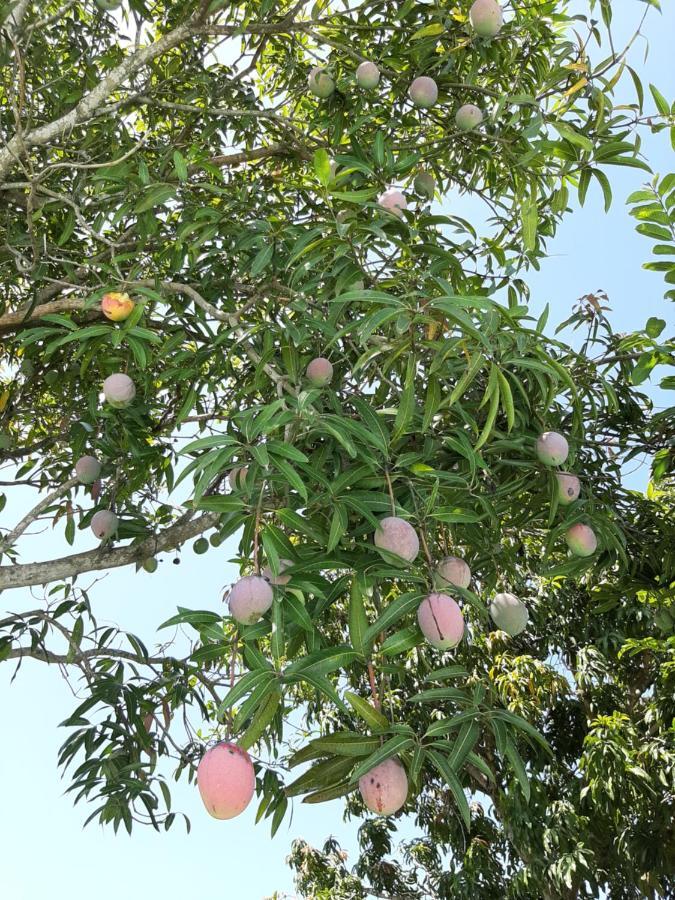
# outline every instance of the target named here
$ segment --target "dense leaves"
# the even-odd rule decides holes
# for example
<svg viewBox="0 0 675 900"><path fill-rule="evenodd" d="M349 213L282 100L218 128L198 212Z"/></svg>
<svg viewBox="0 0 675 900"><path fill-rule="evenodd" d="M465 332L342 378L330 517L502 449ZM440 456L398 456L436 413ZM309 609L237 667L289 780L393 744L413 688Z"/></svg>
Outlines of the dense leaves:
<svg viewBox="0 0 675 900"><path fill-rule="evenodd" d="M654 85L646 99L639 75L611 42L611 3L598 3L602 25L551 0L509 6L500 36L484 41L471 31L467 3L425 4L158 3L132 1L113 14L89 3L19 5L4 11L3 133L10 136L0 155L3 198L1 452L16 480L44 494L26 518L3 534L0 589L49 584L43 605L0 619L0 660L35 658L80 670L87 699L70 715L60 761L70 773L75 798L93 802L91 817L131 830L134 820L169 829L175 820L167 780L193 774L206 744L228 736L255 752L259 811L276 833L296 796L312 804L344 797L349 814L364 815L357 779L388 758L402 761L411 786L407 805L423 835L392 858L394 820L366 820L360 830L362 854L352 872L332 842L319 851L298 843L290 860L307 897L481 897L664 896L672 874L674 546L672 408L655 413L645 387L655 368L674 365L674 346L663 319L653 318L636 334L615 334L606 296L586 295L557 331L530 313L526 272L540 264L559 223L595 180L610 206L612 166L650 170L640 153L640 128L673 128L673 111ZM98 625L82 573L148 561L195 538L191 567L229 540L243 574L289 575L261 620L242 626L207 598L158 625L172 644L153 652L135 636ZM468 627L459 648L443 653L424 641L415 615L439 559L451 553L464 557L475 575L469 589L449 586ZM47 516L69 543L85 547L93 513L106 508L121 518L115 541L61 559L26 564L22 536L32 522ZM629 199L659 258L673 252L673 175L666 175ZM554 471L535 459L535 439L547 429L565 433L571 446L566 466L582 479L581 499L562 506ZM372 536L385 515L406 519L420 538L421 552L410 565L375 547ZM529 607L530 626L514 639L495 629L487 607L495 591L515 592ZM101 383L114 372L132 377L136 399L119 409L101 399ZM571 557L563 536L577 522L592 526L600 545L590 558ZM438 105L418 110L408 100L409 81L421 72L437 80ZM646 497L623 485L625 465L647 453L654 463ZM100 300L109 291L129 293L136 306L119 324L101 316ZM102 460L102 478L87 488L72 478L73 463L86 452ZM337 90L320 100L306 86L317 60L329 71ZM481 106L485 122L472 132L456 128L455 111L467 101ZM354 70L366 58L378 63L382 78L374 91L357 87ZM404 191L408 208L398 216L383 209L377 198L392 184ZM331 384L317 387L304 374L317 355L333 364ZM434 177L439 204L413 187L421 171ZM669 284L673 265L651 262Z"/></svg>

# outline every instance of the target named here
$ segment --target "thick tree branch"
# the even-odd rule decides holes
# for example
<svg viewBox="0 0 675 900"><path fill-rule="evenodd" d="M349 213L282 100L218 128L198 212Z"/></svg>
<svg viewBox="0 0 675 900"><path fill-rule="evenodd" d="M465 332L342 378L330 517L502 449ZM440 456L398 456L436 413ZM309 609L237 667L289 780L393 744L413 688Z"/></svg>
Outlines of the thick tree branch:
<svg viewBox="0 0 675 900"><path fill-rule="evenodd" d="M4 180L8 173L26 150L53 142L78 125L88 120L103 102L134 74L158 57L182 43L191 35L195 23L187 22L164 35L153 43L135 52L114 68L69 112L55 120L26 133L15 135L0 152L0 180Z"/></svg>
<svg viewBox="0 0 675 900"><path fill-rule="evenodd" d="M50 314L82 310L85 306L85 300L69 297L36 306L27 313L26 309L7 313L0 317L0 332L8 332L17 330L26 325L40 319L46 315ZM100 314L94 310L98 316Z"/></svg>
<svg viewBox="0 0 675 900"><path fill-rule="evenodd" d="M180 522L155 535L149 537L142 542L122 547L108 549L102 548L47 561L0 567L0 591L14 588L45 584L56 581L72 578L82 573L120 567L140 562L156 553L176 548L187 540L215 526L218 520L218 515L214 513L207 513L197 519Z"/></svg>

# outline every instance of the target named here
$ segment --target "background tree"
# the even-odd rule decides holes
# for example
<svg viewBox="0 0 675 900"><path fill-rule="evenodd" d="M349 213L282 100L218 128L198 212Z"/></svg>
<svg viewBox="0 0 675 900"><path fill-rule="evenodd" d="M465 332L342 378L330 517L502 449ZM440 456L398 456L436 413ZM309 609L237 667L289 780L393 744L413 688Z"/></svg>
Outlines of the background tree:
<svg viewBox="0 0 675 900"><path fill-rule="evenodd" d="M568 324L584 331L575 350L528 314L526 270L539 264L575 193L583 200L593 179L611 203L610 165L650 169L640 155L640 128L673 128L673 111L654 86L648 103L629 56L611 37L611 3L588 4L601 20L569 19L565 2L507 4L504 25L493 38L480 36L464 2L438 7L422 4L159 3L34 5L22 0L6 10L3 27L2 268L2 453L17 484L41 492L36 506L2 534L0 589L44 586L44 602L0 620L0 659L34 658L78 671L88 698L73 711L60 761L102 822L172 826L168 776L193 773L207 743L231 737L254 751L261 811L276 832L294 795L314 803L345 795L349 813L364 814L357 780L377 764L399 758L410 782L407 810L414 811L423 836L391 859L393 818L369 820L361 827L363 855L351 873L333 845L319 852L299 843L291 860L308 896L514 897L667 896L673 872L672 410L656 413L640 387L657 365L673 365L673 343L659 318L631 336L614 334L601 295L583 297ZM150 651L137 636L96 625L95 599L78 576L122 565L155 566L155 554L190 542L199 555L236 534L242 574L290 575L261 620L245 626L223 613L218 597L204 610L180 609L164 625L176 640ZM461 605L467 632L457 650L443 653L425 641L415 617L439 561L450 553L465 558L474 574L471 588L443 585ZM641 232L657 241L655 266L673 283L675 177L666 175L632 198ZM103 545L58 559L26 562L23 537L34 522L48 517L72 544L93 523ZM581 499L565 506L555 470L536 461L535 440L544 431L562 432L571 444L567 465L582 481ZM380 521L389 515L409 521L422 548L407 565L373 545ZM530 625L516 637L495 629L487 608L497 592L514 593L527 603ZM646 498L622 486L622 466L642 452L654 457L654 481ZM593 527L599 549L588 557L569 556L564 536L578 524ZM471 218L429 207L432 192L471 197ZM614 108L615 87L632 77L636 102ZM355 72L365 61L378 64L379 82L369 89ZM87 454L103 465L83 474L72 467Z"/></svg>

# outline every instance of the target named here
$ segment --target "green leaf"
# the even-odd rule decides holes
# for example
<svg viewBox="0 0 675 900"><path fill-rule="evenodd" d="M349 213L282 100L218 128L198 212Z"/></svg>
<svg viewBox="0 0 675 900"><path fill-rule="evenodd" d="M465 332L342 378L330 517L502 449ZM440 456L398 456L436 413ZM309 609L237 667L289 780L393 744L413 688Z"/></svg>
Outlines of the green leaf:
<svg viewBox="0 0 675 900"><path fill-rule="evenodd" d="M515 420L515 410L513 398L510 386L508 380L500 369L496 369L498 378L502 405L507 418L507 428L509 432L512 430Z"/></svg>
<svg viewBox="0 0 675 900"><path fill-rule="evenodd" d="M229 692L221 703L218 709L218 719L221 720L225 712L231 708L237 701L260 685L276 680L277 675L270 669L255 669L244 674Z"/></svg>
<svg viewBox="0 0 675 900"><path fill-rule="evenodd" d="M610 211L612 200L612 192L610 182L609 180L603 171L598 169L593 169L593 175L600 185L603 192L605 213Z"/></svg>
<svg viewBox="0 0 675 900"><path fill-rule="evenodd" d="M378 765L391 758L412 747L415 743L414 739L408 736L396 734L389 739L380 747L357 766L351 777L353 781L358 781L360 777L366 774Z"/></svg>
<svg viewBox="0 0 675 900"><path fill-rule="evenodd" d="M244 749L248 749L257 743L275 716L282 699L282 695L280 690L274 689L266 698L247 729L237 742Z"/></svg>
<svg viewBox="0 0 675 900"><path fill-rule="evenodd" d="M284 605L278 596L273 599L271 619L272 629L270 641L270 648L275 665L278 667L285 651L284 622Z"/></svg>
<svg viewBox="0 0 675 900"><path fill-rule="evenodd" d="M348 624L350 640L355 650L362 654L368 654L372 645L366 642L365 638L368 627L368 621L364 604L364 586L359 576L355 573L352 579L350 598Z"/></svg>
<svg viewBox="0 0 675 900"><path fill-rule="evenodd" d="M490 405L485 423L482 431L473 449L478 451L487 441L490 436L498 414L500 394L498 380L496 376L497 367L493 365L487 391L490 396ZM495 372L495 378L493 383L492 376L492 372Z"/></svg>
<svg viewBox="0 0 675 900"><path fill-rule="evenodd" d="M358 788L358 782L353 782L351 779L331 788L311 793L305 796L302 801L303 803L314 804L331 801L352 792Z"/></svg>
<svg viewBox="0 0 675 900"><path fill-rule="evenodd" d="M511 738L507 736L504 751L506 756L515 772L526 800L528 803L530 798L530 784L526 772L524 764Z"/></svg>
<svg viewBox="0 0 675 900"><path fill-rule="evenodd" d="M141 198L136 204L134 208L134 213L141 213L152 209L165 203L176 195L176 189L174 185L168 184L157 184L144 192Z"/></svg>
<svg viewBox="0 0 675 900"><path fill-rule="evenodd" d="M454 665L435 670L427 675L424 679L425 682L434 681L441 681L448 678L461 677L468 677L468 671L461 666Z"/></svg>
<svg viewBox="0 0 675 900"><path fill-rule="evenodd" d="M449 763L452 769L457 772L461 769L468 755L473 749L480 735L480 728L475 719L474 720L465 722L460 731L449 757Z"/></svg>
<svg viewBox="0 0 675 900"><path fill-rule="evenodd" d="M439 36L445 32L445 27L441 22L436 22L424 26L412 34L409 40L417 40L435 36Z"/></svg>
<svg viewBox="0 0 675 900"><path fill-rule="evenodd" d="M348 516L347 511L343 504L338 501L335 501L328 540L327 548L328 552L333 551L338 545L343 535L346 533L348 524Z"/></svg>
<svg viewBox="0 0 675 900"><path fill-rule="evenodd" d="M426 738L438 737L449 733L455 729L461 726L466 722L476 718L481 712L477 709L470 709L451 718L447 718L436 721L429 726L424 736Z"/></svg>
<svg viewBox="0 0 675 900"><path fill-rule="evenodd" d="M180 151L174 149L173 158L174 165L178 179L183 182L187 180L188 176L188 170L186 162Z"/></svg>
<svg viewBox="0 0 675 900"><path fill-rule="evenodd" d="M549 744L540 732L526 720L520 716L507 710L496 710L491 713L492 717L507 723L526 734L541 746L549 753L553 754Z"/></svg>
<svg viewBox="0 0 675 900"><path fill-rule="evenodd" d="M273 461L273 466L284 475L284 477L291 487L297 491L304 500L308 500L308 493L306 484L296 471L287 460L275 457Z"/></svg>
<svg viewBox="0 0 675 900"><path fill-rule="evenodd" d="M471 819L469 805L458 778L452 769L447 758L442 754L434 750L428 750L427 754L432 763L447 784L455 800L459 812L467 830L470 830Z"/></svg>
<svg viewBox="0 0 675 900"><path fill-rule="evenodd" d="M309 672L322 676L341 668L346 668L355 660L361 658L361 654L352 648L343 645L341 646L325 648L297 659L285 668L284 676L304 675Z"/></svg>
<svg viewBox="0 0 675 900"><path fill-rule="evenodd" d="M270 241L263 246L258 252L251 263L250 270L250 274L253 278L266 269L273 257L275 249L274 241Z"/></svg>
<svg viewBox="0 0 675 900"><path fill-rule="evenodd" d="M414 609L416 610L421 599L421 595L416 592L410 592L399 595L395 600L388 604L376 621L367 629L364 638L366 645L372 645L379 634L394 624Z"/></svg>
<svg viewBox="0 0 675 900"><path fill-rule="evenodd" d="M387 730L390 726L388 719L368 701L353 692L347 691L345 694L345 698L357 715L364 720L369 727L375 731Z"/></svg>
<svg viewBox="0 0 675 900"><path fill-rule="evenodd" d="M331 173L330 158L328 152L322 148L314 152L313 160L314 170L320 183L326 188L331 180Z"/></svg>
<svg viewBox="0 0 675 900"><path fill-rule="evenodd" d="M462 396L463 396L486 362L486 358L480 353L472 358L464 373L451 393L448 403L450 407Z"/></svg>
<svg viewBox="0 0 675 900"><path fill-rule="evenodd" d="M406 432L413 418L416 403L415 386L416 365L415 356L411 353L408 357L404 387L399 401L399 405L394 426L393 439L395 440Z"/></svg>
<svg viewBox="0 0 675 900"><path fill-rule="evenodd" d="M287 797L297 796L310 790L325 789L342 780L351 770L353 766L352 758L342 757L335 757L316 764L290 784L285 787L284 792Z"/></svg>
<svg viewBox="0 0 675 900"><path fill-rule="evenodd" d="M324 695L339 709L348 715L348 709L329 680L312 669L308 669L297 674L290 676L289 680L302 680L306 681L320 693Z"/></svg>
<svg viewBox="0 0 675 900"><path fill-rule="evenodd" d="M355 732L347 731L337 732L311 741L310 746L323 752L327 755L332 755L356 757L365 756L375 751L380 745L380 738L375 736L366 736Z"/></svg>
<svg viewBox="0 0 675 900"><path fill-rule="evenodd" d="M650 317L646 324L646 328L645 329L648 336L654 339L658 338L666 326L666 321L655 317Z"/></svg>
<svg viewBox="0 0 675 900"><path fill-rule="evenodd" d="M179 613L158 626L158 630L169 627L187 624L191 625L195 627L202 625L209 625L223 622L222 616L214 612L205 610L195 610L178 607Z"/></svg>
<svg viewBox="0 0 675 900"><path fill-rule="evenodd" d="M537 240L538 212L538 208L536 200L532 199L528 199L521 205L521 227L524 245L526 250L532 251L536 248Z"/></svg>
<svg viewBox="0 0 675 900"><path fill-rule="evenodd" d="M665 117L670 118L670 107L668 102L656 87L650 83L649 88L657 107L659 113Z"/></svg>
<svg viewBox="0 0 675 900"><path fill-rule="evenodd" d="M294 591L286 589L284 599L285 611L288 615L289 620L292 620L304 630L311 634L315 632L315 627L304 603L296 596Z"/></svg>
<svg viewBox="0 0 675 900"><path fill-rule="evenodd" d="M422 633L417 625L413 625L395 632L387 637L380 647L380 653L386 656L392 656L404 653L418 645L422 642Z"/></svg>
<svg viewBox="0 0 675 900"><path fill-rule="evenodd" d="M591 140L584 135L574 129L573 127L566 123L558 121L553 121L552 125L564 139L590 153L593 151L593 144Z"/></svg>
<svg viewBox="0 0 675 900"><path fill-rule="evenodd" d="M470 702L471 698L466 692L458 688L446 687L432 688L411 696L407 699L409 703L427 702L432 702L437 703L441 701L451 701L455 703L459 703Z"/></svg>

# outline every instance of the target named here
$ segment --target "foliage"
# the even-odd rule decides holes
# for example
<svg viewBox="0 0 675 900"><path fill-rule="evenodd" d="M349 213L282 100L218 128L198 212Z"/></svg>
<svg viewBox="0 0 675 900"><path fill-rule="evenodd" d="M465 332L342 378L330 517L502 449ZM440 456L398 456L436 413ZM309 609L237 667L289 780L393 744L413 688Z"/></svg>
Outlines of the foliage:
<svg viewBox="0 0 675 900"><path fill-rule="evenodd" d="M69 769L74 797L94 803L90 817L132 830L134 820L169 829L175 820L167 780L192 776L206 741L233 735L255 751L260 807L276 833L296 795L313 804L345 796L349 814L363 815L357 778L390 755L402 759L412 786L409 802L422 835L392 859L394 820L366 820L360 830L362 855L352 872L332 842L319 852L300 842L291 855L301 891L311 897L490 897L664 896L672 874L674 561L672 409L656 413L642 385L675 355L660 318L634 334L615 334L604 296L587 295L555 334L528 310L527 269L539 266L558 225L595 182L610 205L612 166L650 170L640 154L640 129L674 128L672 107L652 88L657 113L647 115L641 78L611 39L611 3L600 2L601 24L550 0L515 5L498 39L477 40L468 24L468 3L366 2L355 6L275 2L130 3L114 14L80 1L4 7L2 130L11 137L0 152L3 378L1 452L16 480L47 495L3 539L0 590L50 584L41 606L0 619L0 659L56 662L81 674L87 697L69 718L60 763ZM159 627L176 642L150 651L138 636L97 625L84 573L142 562L194 539L197 554L235 537L242 574L291 560L290 581L258 624L239 626L214 602L202 611L183 607ZM414 619L436 561L451 551L466 558L474 573L473 590L451 589L463 608L469 634L455 652L442 654L425 644ZM96 509L113 509L121 520L116 543L53 560L26 564L21 547L29 525L47 516L69 544L81 543ZM674 177L669 174L630 198L640 231L672 254ZM562 431L571 443L569 466L583 479L582 499L567 508L558 504L555 474L535 462L533 441L544 430ZM413 523L424 552L405 568L372 545L378 520L394 513ZM512 590L528 604L531 627L516 639L492 629L486 608L495 590ZM132 376L137 399L124 410L100 402L101 382L115 371ZM587 560L568 556L563 536L570 524L592 524L601 548ZM430 110L414 110L406 98L410 80L422 72L438 81L441 101ZM654 459L651 490L643 497L621 483L624 466L645 454ZM132 315L118 325L100 317L100 299L107 291L127 291L137 301ZM85 489L72 478L73 463L87 451L103 461L102 480ZM338 88L323 101L307 92L307 74L320 59ZM304 377L306 365L319 354L334 364L332 386L314 389ZM377 196L392 183L406 191L409 209L398 217L379 208ZM370 93L355 86L354 68L370 57L381 67L381 85ZM458 132L453 112L469 100L485 110L481 129ZM442 207L412 193L421 169L434 175ZM228 487L227 474L247 465L244 486ZM628 81L636 99L614 105ZM672 283L672 264L650 263Z"/></svg>

